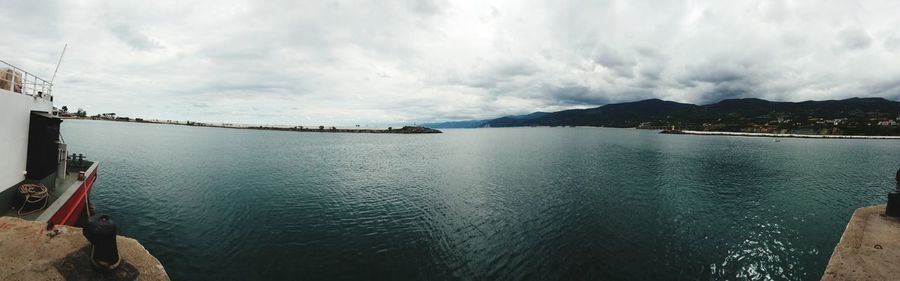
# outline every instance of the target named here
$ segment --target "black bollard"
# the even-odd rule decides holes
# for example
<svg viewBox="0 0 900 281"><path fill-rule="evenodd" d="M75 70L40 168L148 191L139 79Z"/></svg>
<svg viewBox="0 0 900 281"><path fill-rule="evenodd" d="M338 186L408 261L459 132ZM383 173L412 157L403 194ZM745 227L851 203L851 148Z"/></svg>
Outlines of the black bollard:
<svg viewBox="0 0 900 281"><path fill-rule="evenodd" d="M900 171L899 169L895 177L896 183L896 189L888 194L888 200L886 208L885 215L891 217L900 217Z"/></svg>
<svg viewBox="0 0 900 281"><path fill-rule="evenodd" d="M88 240L92 244L91 257L92 264L103 269L115 269L119 264L121 260L118 253L116 241L117 232L115 223L109 216L98 214L89 218L87 224L83 229L83 234Z"/></svg>

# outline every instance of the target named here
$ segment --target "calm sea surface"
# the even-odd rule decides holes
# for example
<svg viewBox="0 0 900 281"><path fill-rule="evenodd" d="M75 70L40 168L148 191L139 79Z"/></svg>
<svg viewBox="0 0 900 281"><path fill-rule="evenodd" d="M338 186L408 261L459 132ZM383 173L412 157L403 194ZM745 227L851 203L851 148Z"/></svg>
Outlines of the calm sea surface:
<svg viewBox="0 0 900 281"><path fill-rule="evenodd" d="M654 280L818 280L854 208L884 202L886 193L894 188L893 177L900 164L900 142L888 140L813 140L671 135L632 129L577 128L452 129L436 135L387 135L303 133L67 120L62 131L71 151L101 161L100 175L91 196L97 211L114 216L122 234L139 239L163 263L173 280Z"/></svg>

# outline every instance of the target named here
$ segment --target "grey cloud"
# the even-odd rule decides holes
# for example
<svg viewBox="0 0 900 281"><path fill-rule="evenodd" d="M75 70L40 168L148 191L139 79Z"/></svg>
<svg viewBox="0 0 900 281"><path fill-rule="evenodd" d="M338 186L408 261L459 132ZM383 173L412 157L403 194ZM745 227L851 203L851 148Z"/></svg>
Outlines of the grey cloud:
<svg viewBox="0 0 900 281"><path fill-rule="evenodd" d="M586 87L574 85L564 86L554 87L548 90L546 93L549 99L563 105L602 105L610 102L610 99L598 92L592 90Z"/></svg>
<svg viewBox="0 0 900 281"><path fill-rule="evenodd" d="M634 73L633 69L636 64L636 62L633 56L629 56L610 50L603 50L592 60L604 67L613 71L618 76L629 77L633 77Z"/></svg>
<svg viewBox="0 0 900 281"><path fill-rule="evenodd" d="M409 1L413 11L429 15L434 14L438 14L442 12L446 7L449 3L443 0L412 0L414 1Z"/></svg>
<svg viewBox="0 0 900 281"><path fill-rule="evenodd" d="M701 103L711 103L726 99L753 97L755 93L764 91L759 86L769 79L774 78L765 70L761 70L753 61L733 61L726 59L717 59L707 62L693 65L685 71L678 83L695 90L696 96L691 101Z"/></svg>
<svg viewBox="0 0 900 281"><path fill-rule="evenodd" d="M527 62L521 61L516 62L506 63L494 66L490 72L500 76L522 76L534 74L540 70L535 66Z"/></svg>
<svg viewBox="0 0 900 281"><path fill-rule="evenodd" d="M154 118L243 123L293 123L301 121L316 124L387 124L406 120L475 119L542 110L558 110L653 98L696 103L714 102L722 98L759 97L786 100L831 99L859 96L900 97L895 77L900 77L900 36L892 21L895 11L890 0L867 1L865 10L858 2L839 0L827 5L812 2L756 1L589 1L563 0L551 3L531 0L505 2L392 0L373 2L311 1L107 1L14 1L0 9L0 24L12 31L0 45L5 60L49 77L64 42L70 46L56 81L56 103L74 108L90 104L88 110Z"/></svg>
<svg viewBox="0 0 900 281"><path fill-rule="evenodd" d="M884 47L885 49L893 52L896 51L900 50L900 34L890 34L892 35L888 36L884 42Z"/></svg>
<svg viewBox="0 0 900 281"><path fill-rule="evenodd" d="M155 40L127 25L120 24L110 27L110 31L123 42L138 50L152 50L164 48L164 46L159 42Z"/></svg>
<svg viewBox="0 0 900 281"><path fill-rule="evenodd" d="M518 77L529 76L539 72L539 68L525 61L515 61L511 62L503 62L494 64L487 66L482 70L474 70L468 73L461 74L463 75L451 77L446 83L459 84L473 87L493 90L501 87L505 84Z"/></svg>
<svg viewBox="0 0 900 281"><path fill-rule="evenodd" d="M745 75L744 71L739 68L721 68L710 65L696 68L691 71L687 79L692 82L699 82L720 83L734 81L742 79Z"/></svg>
<svg viewBox="0 0 900 281"><path fill-rule="evenodd" d="M662 74L664 70L661 66L657 65L641 65L637 71L640 75L646 81L650 81L654 82L660 79Z"/></svg>
<svg viewBox="0 0 900 281"><path fill-rule="evenodd" d="M883 81L877 82L872 84L868 89L871 92L887 98L900 98L900 79L894 78Z"/></svg>
<svg viewBox="0 0 900 281"><path fill-rule="evenodd" d="M627 66L634 65L634 61L629 57L624 56L610 51L604 51L599 54L594 60L598 63L606 67L610 67L610 68L622 66Z"/></svg>
<svg viewBox="0 0 900 281"><path fill-rule="evenodd" d="M854 27L845 29L839 33L838 43L839 42L841 48L852 50L855 49L863 49L868 48L871 43L872 39L868 33L864 30L859 28Z"/></svg>
<svg viewBox="0 0 900 281"><path fill-rule="evenodd" d="M720 98L732 98L742 95L752 87L756 75L750 68L749 64L728 61L723 59L723 61L712 61L693 65L683 72L681 77L677 82L687 88L698 88L698 95L695 99L697 101L708 101ZM704 88L707 85L711 85L712 89Z"/></svg>

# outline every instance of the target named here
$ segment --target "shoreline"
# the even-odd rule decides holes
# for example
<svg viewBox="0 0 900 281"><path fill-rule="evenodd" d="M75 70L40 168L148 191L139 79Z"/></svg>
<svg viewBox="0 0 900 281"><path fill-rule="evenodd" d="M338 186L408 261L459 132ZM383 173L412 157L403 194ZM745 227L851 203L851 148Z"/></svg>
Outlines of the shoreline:
<svg viewBox="0 0 900 281"><path fill-rule="evenodd" d="M407 126L400 128L395 128L389 127L386 129L369 129L351 128L353 129L331 127L313 128L298 126L288 127L290 126L274 126L252 125L237 125L225 123L217 124L185 121L187 122L178 121L166 122L155 120L119 120L103 119L63 117L60 119L69 120L80 120L101 121L131 123L158 124L163 125L175 125L195 127L203 127L233 129L267 130L274 131L306 132L323 133L358 133L381 134L425 134L444 133L439 130L425 127Z"/></svg>
<svg viewBox="0 0 900 281"><path fill-rule="evenodd" d="M900 136L875 136L853 135L817 135L795 134L756 133L738 132L708 131L703 131L683 130L676 132L671 132L663 131L660 133L673 134L701 135L716 136L732 136L755 137L786 138L796 138L819 139L885 139L900 140Z"/></svg>

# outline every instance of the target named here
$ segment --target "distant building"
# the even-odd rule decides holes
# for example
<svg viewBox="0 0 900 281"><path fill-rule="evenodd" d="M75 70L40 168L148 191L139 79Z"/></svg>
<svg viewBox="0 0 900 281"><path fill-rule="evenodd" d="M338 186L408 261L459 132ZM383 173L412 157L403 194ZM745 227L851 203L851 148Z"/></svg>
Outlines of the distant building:
<svg viewBox="0 0 900 281"><path fill-rule="evenodd" d="M835 126L842 125L840 124L844 124L847 122L848 118L837 118L830 120L826 120L826 122L830 123Z"/></svg>
<svg viewBox="0 0 900 281"><path fill-rule="evenodd" d="M888 127L897 126L898 124L899 123L895 120L884 120L886 121L882 121L878 122L878 125Z"/></svg>

